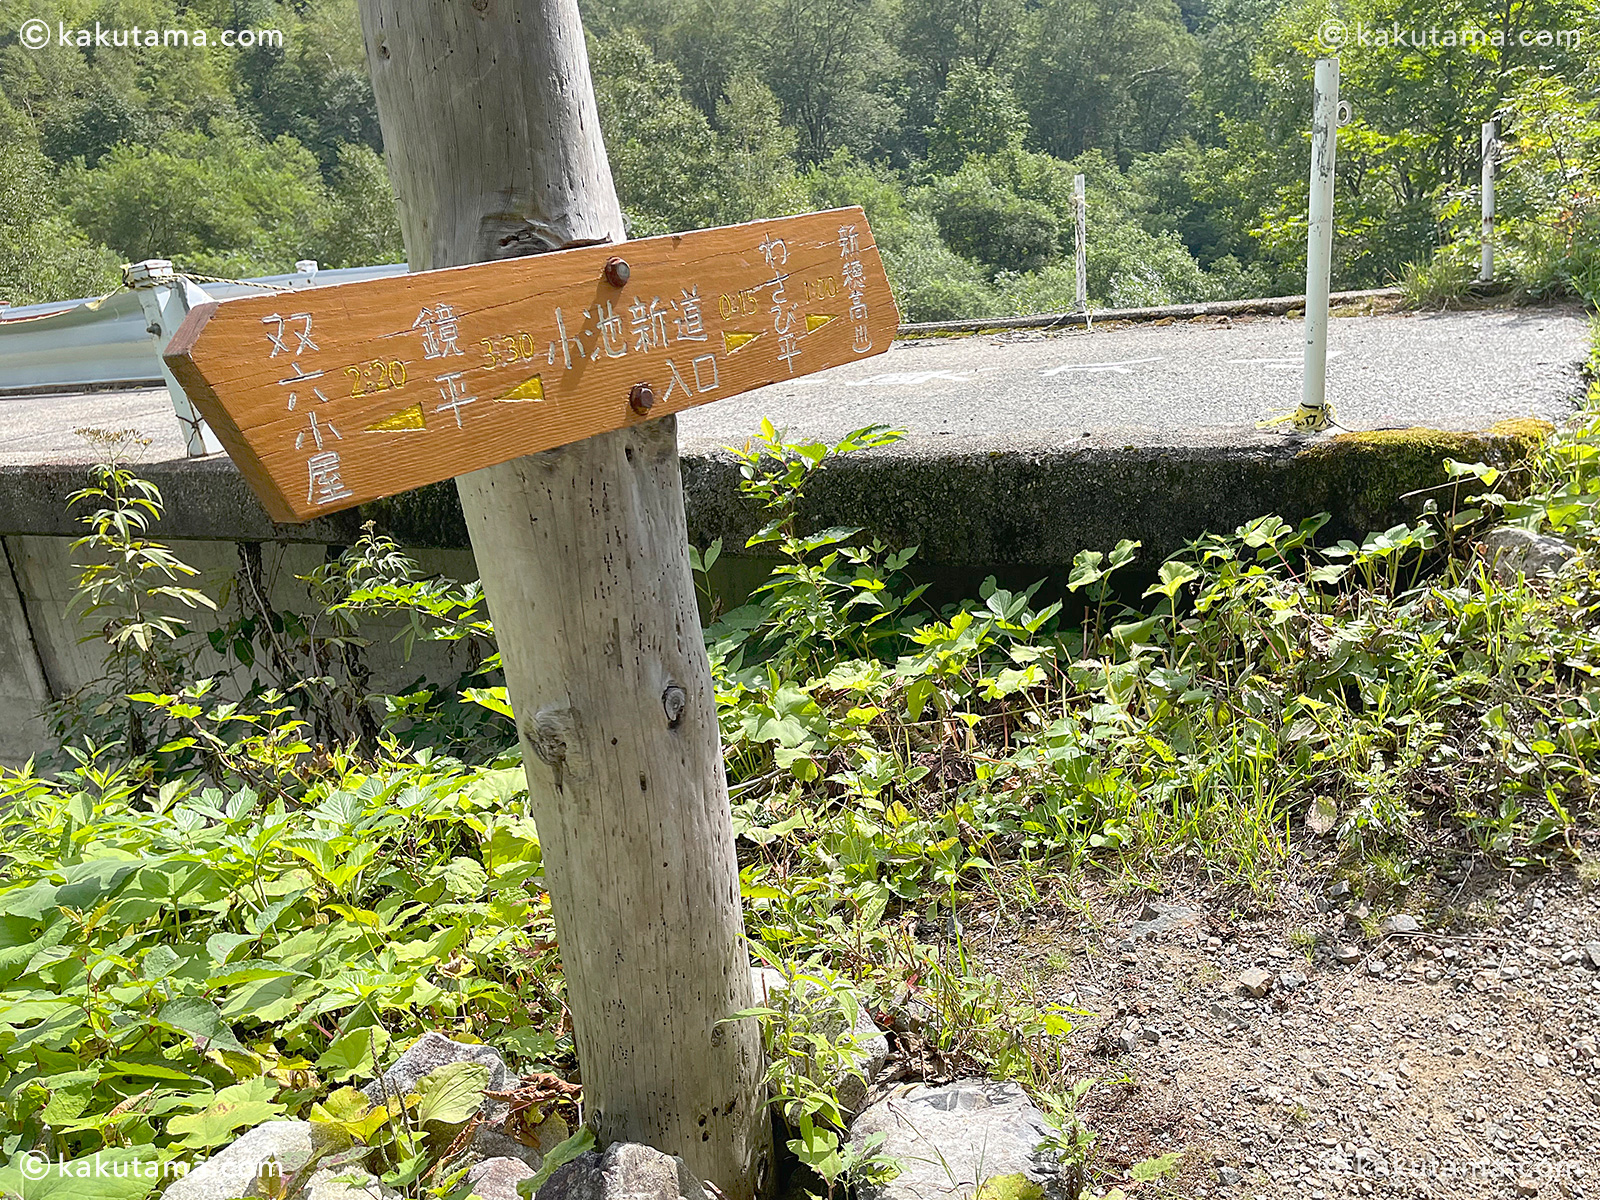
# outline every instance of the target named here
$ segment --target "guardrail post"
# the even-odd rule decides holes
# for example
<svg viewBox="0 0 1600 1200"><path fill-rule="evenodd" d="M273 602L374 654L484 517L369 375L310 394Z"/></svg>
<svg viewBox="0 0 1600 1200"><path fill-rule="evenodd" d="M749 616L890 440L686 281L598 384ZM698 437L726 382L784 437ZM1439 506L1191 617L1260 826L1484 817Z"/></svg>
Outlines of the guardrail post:
<svg viewBox="0 0 1600 1200"><path fill-rule="evenodd" d="M1494 275L1495 193L1495 168L1499 144L1494 119L1483 123L1481 130L1481 259L1479 282L1492 282Z"/></svg>
<svg viewBox="0 0 1600 1200"><path fill-rule="evenodd" d="M1339 124L1339 60L1335 57L1318 59L1315 66L1311 159L1309 181L1308 246L1306 300L1304 319L1305 345L1302 403L1296 424L1309 428L1324 428L1330 421L1326 397L1326 371L1337 128Z"/></svg>
<svg viewBox="0 0 1600 1200"><path fill-rule="evenodd" d="M170 260L152 259L130 265L124 272L125 283L136 292L149 323L146 330L155 338L156 359L170 396L184 438L187 456L198 457L221 452L222 446L203 419L194 409L182 387L168 369L162 357L168 343L191 308L211 299L203 290L175 272Z"/></svg>
<svg viewBox="0 0 1600 1200"><path fill-rule="evenodd" d="M1082 173L1074 176L1075 240L1075 287L1077 307L1084 313L1086 328L1090 321L1086 277L1086 210L1085 177Z"/></svg>

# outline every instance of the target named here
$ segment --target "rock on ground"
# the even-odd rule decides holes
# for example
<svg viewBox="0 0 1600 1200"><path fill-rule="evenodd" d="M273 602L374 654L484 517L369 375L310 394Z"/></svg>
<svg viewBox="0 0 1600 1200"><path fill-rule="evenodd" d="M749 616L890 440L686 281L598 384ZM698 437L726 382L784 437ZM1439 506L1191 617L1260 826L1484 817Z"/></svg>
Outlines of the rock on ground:
<svg viewBox="0 0 1600 1200"><path fill-rule="evenodd" d="M286 1175L302 1169L312 1157L311 1125L303 1121L273 1121L256 1127L169 1185L163 1195L166 1200L236 1200L240 1197L258 1197L267 1195L258 1174L263 1163L275 1158L282 1173Z"/></svg>
<svg viewBox="0 0 1600 1200"><path fill-rule="evenodd" d="M298 1200L402 1200L400 1193L383 1183L375 1176L357 1167L322 1168L313 1173Z"/></svg>
<svg viewBox="0 0 1600 1200"><path fill-rule="evenodd" d="M1555 576L1567 562L1576 556L1576 549L1561 538L1531 532L1503 524L1490 530L1481 538L1481 544L1498 580L1504 583L1512 582L1520 574L1530 578Z"/></svg>
<svg viewBox="0 0 1600 1200"><path fill-rule="evenodd" d="M614 1143L602 1153L590 1151L557 1169L538 1191L536 1200L708 1200L703 1186L689 1171L682 1159L636 1143Z"/></svg>
<svg viewBox="0 0 1600 1200"><path fill-rule="evenodd" d="M887 1135L879 1151L900 1160L903 1171L885 1184L859 1184L861 1200L971 1200L985 1181L1020 1175L1050 1198L1063 1197L1058 1159L1050 1152L1036 1150L1052 1134L1042 1115L1017 1084L968 1079L941 1086L919 1085L884 1098L857 1118L850 1127L851 1145L859 1150L874 1133ZM1003 1189L1009 1196L1034 1190L1025 1187Z"/></svg>
<svg viewBox="0 0 1600 1200"><path fill-rule="evenodd" d="M889 1051L887 1036L864 1009L858 1010L854 1031L855 1041L861 1050L854 1057L863 1079L847 1074L833 1081L841 1105L849 1114L859 1113L865 1106L868 1087L883 1070ZM773 994L789 987L791 982L778 970L755 966L751 972L757 1003L767 1005L772 1002ZM838 1028L829 1032L837 1036L843 1025L842 1019Z"/></svg>
<svg viewBox="0 0 1600 1200"><path fill-rule="evenodd" d="M500 1129L480 1125L474 1131L470 1149L479 1159L516 1158L536 1172L547 1153L569 1136L571 1131L559 1116L550 1115L534 1131L537 1144L530 1146L509 1136Z"/></svg>
<svg viewBox="0 0 1600 1200"><path fill-rule="evenodd" d="M361 1090L374 1103L379 1103L385 1092L403 1095L415 1089L418 1082L432 1072L448 1064L464 1061L479 1063L489 1068L488 1090L505 1091L510 1077L506 1063L497 1050L489 1045L458 1043L436 1032L429 1032L408 1048L382 1076Z"/></svg>
<svg viewBox="0 0 1600 1200"><path fill-rule="evenodd" d="M521 1180L533 1177L536 1171L519 1158L511 1157L489 1158L472 1167L467 1174L467 1182L472 1192L482 1200L518 1200L516 1186Z"/></svg>
<svg viewBox="0 0 1600 1200"><path fill-rule="evenodd" d="M1154 937L1172 930L1199 923L1201 916L1199 910L1188 906L1152 899L1144 904L1135 921L1128 927L1128 936L1135 940L1148 937Z"/></svg>
<svg viewBox="0 0 1600 1200"><path fill-rule="evenodd" d="M1239 978L1239 985L1253 997L1260 998L1265 997L1272 988L1274 981L1274 976L1266 970L1256 967L1252 967L1241 974Z"/></svg>

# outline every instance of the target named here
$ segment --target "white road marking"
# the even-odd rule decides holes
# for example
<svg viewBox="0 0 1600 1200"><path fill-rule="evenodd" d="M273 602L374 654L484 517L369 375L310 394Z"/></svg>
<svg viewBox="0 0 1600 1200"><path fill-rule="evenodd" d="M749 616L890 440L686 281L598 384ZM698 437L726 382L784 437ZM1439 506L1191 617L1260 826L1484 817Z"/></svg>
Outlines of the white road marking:
<svg viewBox="0 0 1600 1200"><path fill-rule="evenodd" d="M936 381L966 382L972 379L971 375L945 370L929 370L931 371L881 373L859 380L845 381L847 386L857 387L872 386L911 386Z"/></svg>
<svg viewBox="0 0 1600 1200"><path fill-rule="evenodd" d="M1303 357L1270 358L1248 358L1227 360L1229 365L1254 365L1270 367L1299 368L1303 366ZM1331 360L1339 356L1343 351L1329 350L1326 357Z"/></svg>
<svg viewBox="0 0 1600 1200"><path fill-rule="evenodd" d="M1132 375L1134 366L1155 362L1164 361L1164 356L1152 357L1101 363L1079 364L1066 364L1044 370L1041 374L1047 378L1069 372L1082 372L1089 373L1108 372Z"/></svg>

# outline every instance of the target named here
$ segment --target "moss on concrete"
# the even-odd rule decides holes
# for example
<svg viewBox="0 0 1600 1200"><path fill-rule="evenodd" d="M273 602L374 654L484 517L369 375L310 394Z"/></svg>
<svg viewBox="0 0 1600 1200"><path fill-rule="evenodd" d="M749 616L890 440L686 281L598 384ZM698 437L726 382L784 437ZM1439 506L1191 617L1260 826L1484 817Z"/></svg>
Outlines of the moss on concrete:
<svg viewBox="0 0 1600 1200"><path fill-rule="evenodd" d="M1312 510L1323 509L1334 515L1336 525L1355 533L1385 526L1407 515L1400 497L1449 482L1444 461L1485 462L1503 467L1528 456L1555 428L1548 422L1529 417L1500 422L1486 431L1450 431L1424 427L1342 433L1305 448L1295 456L1294 464L1300 485L1297 490Z"/></svg>
<svg viewBox="0 0 1600 1200"><path fill-rule="evenodd" d="M361 521L372 520L379 531L387 534L403 545L434 548L470 545L457 490L453 480L433 484L360 506L357 512Z"/></svg>

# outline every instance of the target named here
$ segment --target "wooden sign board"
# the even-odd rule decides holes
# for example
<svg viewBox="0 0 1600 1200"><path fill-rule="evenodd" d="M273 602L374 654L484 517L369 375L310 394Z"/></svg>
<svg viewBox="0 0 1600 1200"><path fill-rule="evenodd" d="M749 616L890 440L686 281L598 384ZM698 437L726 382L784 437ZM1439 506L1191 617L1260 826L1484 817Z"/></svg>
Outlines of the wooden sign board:
<svg viewBox="0 0 1600 1200"><path fill-rule="evenodd" d="M169 344L165 360L275 520L300 521L888 350L899 317L863 210L850 208L351 284L230 300L194 308Z"/></svg>

